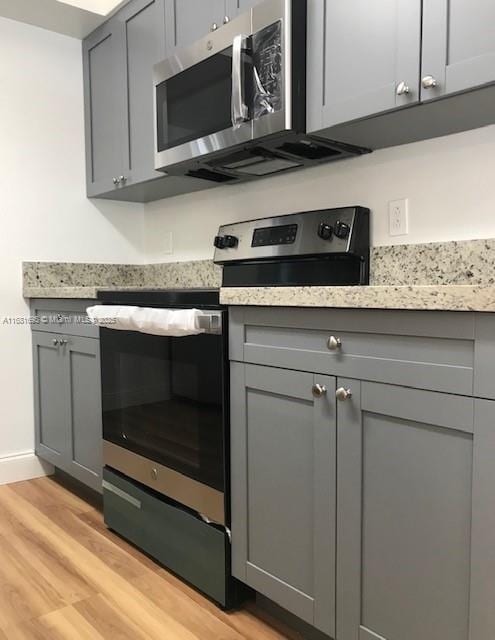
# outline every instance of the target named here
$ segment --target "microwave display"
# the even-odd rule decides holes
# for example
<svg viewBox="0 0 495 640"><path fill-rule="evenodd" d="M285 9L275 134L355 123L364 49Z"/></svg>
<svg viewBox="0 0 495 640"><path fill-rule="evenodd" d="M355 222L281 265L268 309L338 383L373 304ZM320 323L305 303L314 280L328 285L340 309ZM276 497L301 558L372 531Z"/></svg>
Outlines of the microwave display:
<svg viewBox="0 0 495 640"><path fill-rule="evenodd" d="M288 225L262 228L255 229L252 241L252 247L257 247L279 245L293 244L295 242L297 233L298 226L297 224Z"/></svg>

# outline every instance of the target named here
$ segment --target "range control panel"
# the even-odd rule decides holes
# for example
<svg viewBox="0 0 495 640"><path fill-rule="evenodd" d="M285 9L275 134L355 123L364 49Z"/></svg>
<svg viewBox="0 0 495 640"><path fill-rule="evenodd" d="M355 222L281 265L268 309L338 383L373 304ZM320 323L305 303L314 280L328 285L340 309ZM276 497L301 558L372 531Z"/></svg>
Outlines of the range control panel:
<svg viewBox="0 0 495 640"><path fill-rule="evenodd" d="M214 261L220 264L237 261L253 261L265 259L286 259L310 256L322 256L326 254L343 254L348 253L359 254L369 250L369 210L362 207L347 207L345 208L318 210L273 217L221 226L214 240L215 252Z"/></svg>

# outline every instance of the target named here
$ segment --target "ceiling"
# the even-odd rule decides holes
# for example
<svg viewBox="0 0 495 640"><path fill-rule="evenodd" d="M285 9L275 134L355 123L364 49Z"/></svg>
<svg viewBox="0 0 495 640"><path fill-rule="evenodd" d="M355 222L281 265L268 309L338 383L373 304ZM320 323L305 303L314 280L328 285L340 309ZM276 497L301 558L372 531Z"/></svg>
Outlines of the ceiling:
<svg viewBox="0 0 495 640"><path fill-rule="evenodd" d="M108 18L115 11L129 1L127 0L0 0L0 17L5 17L41 27L56 32L82 39Z"/></svg>

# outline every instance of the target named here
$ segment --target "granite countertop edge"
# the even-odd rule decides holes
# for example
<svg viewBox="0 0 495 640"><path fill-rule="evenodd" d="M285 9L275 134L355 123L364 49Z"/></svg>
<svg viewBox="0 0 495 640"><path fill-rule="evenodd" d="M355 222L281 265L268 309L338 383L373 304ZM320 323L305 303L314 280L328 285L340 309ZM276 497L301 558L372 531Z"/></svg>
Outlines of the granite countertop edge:
<svg viewBox="0 0 495 640"><path fill-rule="evenodd" d="M495 312L495 285L399 285L377 286L371 285L362 287L334 286L281 287L230 287L221 289L220 300L222 304L233 306L300 307L383 309L466 311ZM134 290L140 287L108 286L76 286L74 287L24 287L23 294L25 298L96 299L99 290ZM142 289L151 289L144 285Z"/></svg>

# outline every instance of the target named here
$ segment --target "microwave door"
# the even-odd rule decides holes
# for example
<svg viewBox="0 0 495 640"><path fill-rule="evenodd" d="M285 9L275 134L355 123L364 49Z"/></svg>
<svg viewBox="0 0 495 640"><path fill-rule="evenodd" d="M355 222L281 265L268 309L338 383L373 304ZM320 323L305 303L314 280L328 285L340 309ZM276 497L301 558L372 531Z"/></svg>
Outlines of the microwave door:
<svg viewBox="0 0 495 640"><path fill-rule="evenodd" d="M246 27L242 33L250 33L250 19L244 26L243 19L236 19L202 40L176 54L154 68L156 141L155 169L165 171L170 167L198 159L208 154L241 145L252 140L253 134L249 103L252 63L247 47L249 36L240 35L241 28Z"/></svg>

